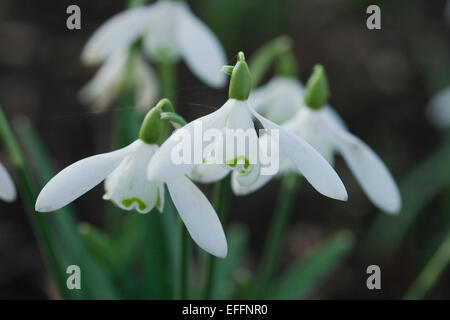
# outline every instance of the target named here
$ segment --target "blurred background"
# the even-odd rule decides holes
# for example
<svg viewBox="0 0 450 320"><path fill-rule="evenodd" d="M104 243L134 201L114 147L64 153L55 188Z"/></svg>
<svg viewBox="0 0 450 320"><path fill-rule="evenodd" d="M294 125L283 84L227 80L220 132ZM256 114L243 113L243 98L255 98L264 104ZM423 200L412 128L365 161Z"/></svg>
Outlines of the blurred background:
<svg viewBox="0 0 450 320"><path fill-rule="evenodd" d="M418 165L441 145L445 135L430 124L425 116L426 105L432 95L450 84L450 30L444 16L445 1L407 0L385 1L341 0L190 0L189 4L194 12L212 28L226 49L230 64L234 63L236 54L240 49L249 56L265 43L279 35L289 35L294 41L294 51L300 65L301 80L305 82L316 63L323 64L328 74L331 91L331 103L346 122L350 130L373 148L385 162L400 185ZM0 103L10 121L21 114L29 117L50 154L56 169L61 169L79 158L110 150L112 123L116 108L94 114L77 99L78 91L93 75L97 69L84 67L80 61L80 54L84 44L98 26L125 7L125 1L1 0L0 5ZM383 233L374 233L375 224L382 226L385 219L368 200L342 160L338 157L336 167L350 195L348 202L342 203L321 196L306 183L302 184L285 239L279 272L289 263L302 257L315 245L338 230L348 230L355 234L355 246L343 263L317 288L305 298L332 299L392 299L401 298L440 244L448 229L450 218L442 193L438 193L410 220L397 249L387 257L373 248L378 240L383 241ZM0 299L54 297L47 272L20 201L9 204L0 202ZM243 198L232 197L229 220L243 223L249 229L249 247L244 260L245 268L251 273L259 259L277 195L279 181L274 181L258 192ZM209 106L220 107L227 98L227 90L213 90L195 78L182 62L178 66L178 111L189 121L210 112ZM104 189L100 186L73 203L83 220L100 227L104 224L104 203L100 199ZM450 299L450 269L444 272L428 296L433 299ZM380 265L382 273L382 290L368 290L366 286L366 267L372 264ZM378 4L381 9L382 30L366 29L366 9L369 4ZM66 27L66 7L76 3L81 9L82 29L70 31ZM4 151L0 150L1 162L9 166ZM413 181L416 188L408 194L413 198L420 181ZM203 190L210 195L210 186L204 186Z"/></svg>

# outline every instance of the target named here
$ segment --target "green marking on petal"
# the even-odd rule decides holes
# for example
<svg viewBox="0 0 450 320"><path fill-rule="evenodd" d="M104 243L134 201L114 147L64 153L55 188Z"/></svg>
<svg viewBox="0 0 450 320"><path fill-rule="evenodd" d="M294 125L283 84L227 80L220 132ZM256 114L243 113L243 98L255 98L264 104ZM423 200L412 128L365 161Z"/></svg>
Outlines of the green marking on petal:
<svg viewBox="0 0 450 320"><path fill-rule="evenodd" d="M158 187L157 192L156 207L157 209L161 211L161 206L162 204L161 202L160 191Z"/></svg>
<svg viewBox="0 0 450 320"><path fill-rule="evenodd" d="M138 203L138 208L142 211L146 209L147 207L147 206L141 199L137 198L130 198L122 200L122 204L126 207L128 208L131 207L134 202Z"/></svg>
<svg viewBox="0 0 450 320"><path fill-rule="evenodd" d="M230 166L231 168L235 168L237 165L239 161L244 162L244 168L247 169L249 168L250 164L249 160L244 156L242 155L236 158L228 160L226 160L226 165Z"/></svg>

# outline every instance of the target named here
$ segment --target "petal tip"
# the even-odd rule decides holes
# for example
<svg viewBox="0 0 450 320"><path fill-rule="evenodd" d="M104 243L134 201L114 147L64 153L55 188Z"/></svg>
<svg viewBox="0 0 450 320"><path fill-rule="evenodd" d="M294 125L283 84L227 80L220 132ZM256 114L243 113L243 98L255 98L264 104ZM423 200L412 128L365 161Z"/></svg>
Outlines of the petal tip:
<svg viewBox="0 0 450 320"><path fill-rule="evenodd" d="M223 246L219 249L218 248L217 252L213 253L212 254L219 258L221 258L223 259L227 257L228 250L226 241Z"/></svg>

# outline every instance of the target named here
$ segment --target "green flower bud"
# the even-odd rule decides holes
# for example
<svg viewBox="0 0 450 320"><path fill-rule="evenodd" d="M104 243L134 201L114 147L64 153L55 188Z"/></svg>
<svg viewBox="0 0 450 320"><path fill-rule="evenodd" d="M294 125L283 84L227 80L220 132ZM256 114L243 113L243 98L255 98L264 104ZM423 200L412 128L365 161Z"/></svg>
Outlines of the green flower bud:
<svg viewBox="0 0 450 320"><path fill-rule="evenodd" d="M328 101L330 94L328 82L324 69L322 65L315 65L313 72L308 81L306 86L306 90L304 98L304 101L307 106L313 109L317 110L324 106Z"/></svg>
<svg viewBox="0 0 450 320"><path fill-rule="evenodd" d="M156 144L160 138L163 128L164 123L161 119L161 115L164 111L169 112L175 112L172 103L168 99L164 98L165 99L160 100L157 105L148 112L143 121L140 130L139 134L139 138L144 142L148 144Z"/></svg>
<svg viewBox="0 0 450 320"><path fill-rule="evenodd" d="M247 100L250 94L252 86L252 82L250 72L247 64L245 60L245 56L243 52L238 52L238 61L234 67L231 76L229 88L229 98L239 100Z"/></svg>

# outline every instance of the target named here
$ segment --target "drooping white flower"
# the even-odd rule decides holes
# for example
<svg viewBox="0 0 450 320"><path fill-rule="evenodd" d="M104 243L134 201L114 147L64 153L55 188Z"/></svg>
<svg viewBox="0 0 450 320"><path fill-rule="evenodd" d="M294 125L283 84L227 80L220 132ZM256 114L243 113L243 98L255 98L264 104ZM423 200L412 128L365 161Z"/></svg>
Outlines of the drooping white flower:
<svg viewBox="0 0 450 320"><path fill-rule="evenodd" d="M126 70L129 65L133 66L129 74L131 77L131 85L133 89L137 108L142 112L146 111L149 105L153 105L158 97L159 93L159 85L153 68L146 62L141 53L135 50L120 50L107 58L95 75L80 91L80 98L84 103L92 105L94 111L103 111L120 93L123 89L124 79L127 74Z"/></svg>
<svg viewBox="0 0 450 320"><path fill-rule="evenodd" d="M155 62L164 61L177 61L181 56L193 73L204 82L213 87L222 87L225 83L226 78L220 71L221 66L226 63L226 56L220 42L208 27L193 14L187 4L183 1L159 0L152 4L127 10L116 15L103 24L93 35L86 45L82 53L82 60L87 64L97 64L118 51L128 48L137 40L142 37L144 50L149 57Z"/></svg>
<svg viewBox="0 0 450 320"><path fill-rule="evenodd" d="M110 200L124 210L135 210L141 213L147 213L156 207L160 212L163 210L165 193L162 182L148 180L146 173L148 165L158 149L158 145L154 142L159 138L159 131L150 129L155 126L155 117L159 117L162 110L169 103L167 99L163 99L147 116L143 123L139 139L124 148L108 153L100 154L83 159L67 167L60 172L47 183L38 196L35 207L38 212L48 212L57 210L70 203L105 180L105 191L104 200ZM194 241L204 250L219 257L225 257L227 253L227 242L220 221L208 200L196 186L185 175L180 175L166 183L171 197L180 216Z"/></svg>
<svg viewBox="0 0 450 320"><path fill-rule="evenodd" d="M247 100L251 89L251 83L250 74L243 53L239 53L237 63L232 69L229 94L229 99L221 108L214 112L190 123L175 132L161 147L155 154L150 164L148 171L149 180L162 181L180 176L188 173L196 180L207 182L219 180L231 170L233 171L232 179L238 184L246 186L255 182L260 175L258 162L254 163L248 158L258 149L258 141L250 138L257 137L252 117L254 117L267 129L270 136L278 134L279 141L272 139L278 144L280 156L290 159L317 191L329 197L341 200L347 200L347 194L344 186L336 173L326 160L305 141L258 114L249 104ZM221 149L215 146L223 142L220 135L214 140L201 138L213 129L217 132L222 132L227 129L238 130L248 133L248 137L250 141L255 141L256 145L246 144L246 148L230 153L233 157L223 159L223 156L227 157L228 153L224 152L219 156ZM185 161L179 163L173 157L177 155L181 149L184 155L188 154L193 155ZM199 164L195 157L200 158L200 163L210 163L209 156L222 162L211 164ZM225 135L225 149L230 148L229 141ZM209 148L213 150L211 155Z"/></svg>
<svg viewBox="0 0 450 320"><path fill-rule="evenodd" d="M276 76L266 84L252 91L249 97L249 102L256 111L277 124L280 124L292 118L300 108L303 102L303 96L304 88L302 84L298 79L294 77Z"/></svg>
<svg viewBox="0 0 450 320"><path fill-rule="evenodd" d="M442 91L438 92L435 96L433 96L429 103L427 111L429 118L434 125L439 128L444 129L450 127L450 88L447 88Z"/></svg>
<svg viewBox="0 0 450 320"><path fill-rule="evenodd" d="M321 102L312 108L304 104L293 118L282 125L285 129L307 141L331 163L334 163L334 154L338 153L342 156L369 199L383 211L394 214L399 212L401 208L401 197L397 186L387 167L368 145L348 131L343 121L331 107L325 105ZM271 179L266 177L261 177L251 187L239 186L237 193L243 195L258 189ZM289 159L283 159L280 166L285 173L296 169ZM322 81L327 81L321 67L316 67L312 79L317 76ZM267 136L261 136L260 140L267 140Z"/></svg>
<svg viewBox="0 0 450 320"><path fill-rule="evenodd" d="M13 182L5 167L0 163L0 199L7 202L11 202L15 200L16 198L16 190Z"/></svg>

